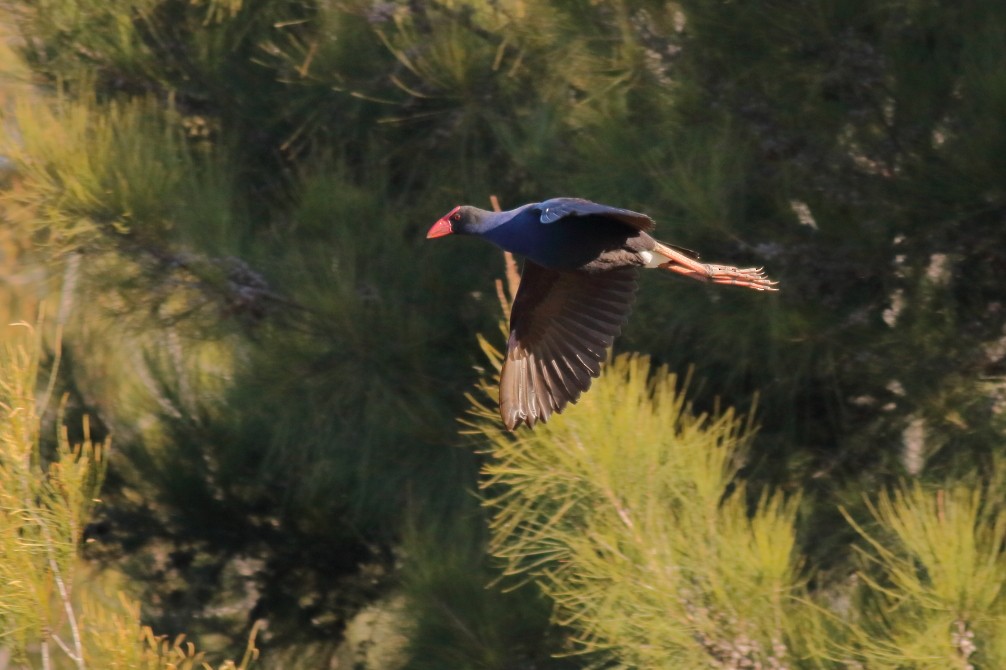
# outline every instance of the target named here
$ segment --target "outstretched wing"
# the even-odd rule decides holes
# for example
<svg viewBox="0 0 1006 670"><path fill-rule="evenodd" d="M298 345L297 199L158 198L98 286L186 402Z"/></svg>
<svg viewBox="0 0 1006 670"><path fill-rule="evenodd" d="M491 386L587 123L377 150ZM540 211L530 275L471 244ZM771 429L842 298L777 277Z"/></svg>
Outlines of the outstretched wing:
<svg viewBox="0 0 1006 670"><path fill-rule="evenodd" d="M600 373L601 363L630 313L637 287L637 269L628 267L595 274L563 273L526 261L510 317L510 335L500 381L500 413L506 428L513 431L522 421L532 428L536 421L546 421L552 413L559 413L570 402L574 403Z"/></svg>
<svg viewBox="0 0 1006 670"><path fill-rule="evenodd" d="M544 224L548 224L569 216L587 216L591 215L612 218L641 231L649 232L655 228L655 222L647 215L629 210L608 206L577 198L555 198L542 202L537 206L541 212L539 221Z"/></svg>

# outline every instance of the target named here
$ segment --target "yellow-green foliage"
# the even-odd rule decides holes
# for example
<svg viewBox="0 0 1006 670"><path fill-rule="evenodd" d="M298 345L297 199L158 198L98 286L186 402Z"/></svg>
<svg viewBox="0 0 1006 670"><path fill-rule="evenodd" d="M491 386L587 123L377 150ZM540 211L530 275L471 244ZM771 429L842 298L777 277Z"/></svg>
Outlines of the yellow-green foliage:
<svg viewBox="0 0 1006 670"><path fill-rule="evenodd" d="M45 99L36 94L19 97L6 119L7 130L0 140L0 149L15 165L21 186L4 193L5 204L17 206L19 224L43 233L60 248L93 248L103 235L161 236L171 230L198 231L211 222L215 235L225 235L229 224L228 185L208 161L199 161L182 137L180 117L151 100L100 103L90 97Z"/></svg>
<svg viewBox="0 0 1006 670"><path fill-rule="evenodd" d="M0 640L3 647L11 650L18 661L45 669L56 667L156 670L182 670L211 669L203 655L181 637L169 641L141 625L139 606L121 594L112 600L86 588L78 555L87 519L97 499L105 467L104 453L110 445L91 441L86 419L82 444L71 445L64 430L58 434L56 453L44 456L40 448L40 406L36 403L39 344L26 325L20 337L6 337L0 351ZM257 655L253 632L240 666L229 660L219 667L223 670L249 667Z"/></svg>
<svg viewBox="0 0 1006 670"><path fill-rule="evenodd" d="M794 546L796 502L779 494L764 496L751 513L743 485L735 481L751 431L749 423L729 410L716 415L693 414L675 376L662 367L650 375L650 361L646 356L618 356L576 407L544 425L512 435L503 432L493 410L478 404L471 427L491 444L491 459L484 468L486 503L494 513L492 551L506 562L506 574L532 578L554 599L558 620L576 630L583 650L609 650L624 664L641 667L757 667L784 666L793 653L790 644L799 586Z"/></svg>
<svg viewBox="0 0 1006 670"><path fill-rule="evenodd" d="M58 628L63 615L59 602L68 602L77 547L81 539L82 528L100 483L104 466L101 457L102 446L88 440L71 448L64 434L60 435L58 450L51 462L44 463L38 450L39 422L35 402L35 379L37 372L37 348L6 343L0 353L0 411L4 412L0 426L0 619L4 631L12 637L15 649L23 651L30 642L46 637L49 631Z"/></svg>
<svg viewBox="0 0 1006 670"><path fill-rule="evenodd" d="M666 367L653 371L646 356L622 355L615 358L577 406L530 431L504 432L496 412L494 384L484 379L477 395L470 395L469 432L487 446L490 459L483 468L485 503L493 514L491 551L503 561L505 578L536 582L552 600L557 621L573 629L578 650L602 652L619 667L962 669L1006 667L1006 521L1004 469L999 460L983 474L939 488L908 483L866 499L870 525L840 510L864 542L855 547L861 567L854 578L837 582L826 575L798 574L803 562L796 544L796 498L766 492L755 505L738 473L752 434L750 423L732 412L696 415ZM508 299L498 281L498 295L505 314L520 281L510 266ZM480 346L498 371L501 353L480 336ZM803 581L813 575L819 588L808 590Z"/></svg>
<svg viewBox="0 0 1006 670"><path fill-rule="evenodd" d="M97 57L124 67L149 54L149 48L144 46L138 18L146 15L154 8L155 0L43 0L35 3L9 3L4 5L5 21L15 24L20 31L45 38L50 49L46 52L38 41L21 47L33 67L43 66L64 71L75 70L75 76L87 77L87 73L79 65L79 55L66 49L50 48L53 44L75 43L87 50L93 64Z"/></svg>
<svg viewBox="0 0 1006 670"><path fill-rule="evenodd" d="M1006 556L1003 552L1003 539L1006 535L1006 513L1001 504L1002 488L990 485L970 487L960 484L934 490L916 484L881 494L871 509L879 528L868 530L847 517L869 546L859 550L866 564L860 575L865 584L867 601L855 640L859 656L873 668L961 669L1006 667Z"/></svg>

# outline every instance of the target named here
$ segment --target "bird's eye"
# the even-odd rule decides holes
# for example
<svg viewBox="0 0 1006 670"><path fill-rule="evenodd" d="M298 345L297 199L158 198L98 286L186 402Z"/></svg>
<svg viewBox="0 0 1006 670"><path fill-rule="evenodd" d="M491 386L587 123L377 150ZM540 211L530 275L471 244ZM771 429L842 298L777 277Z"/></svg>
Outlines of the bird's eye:
<svg viewBox="0 0 1006 670"><path fill-rule="evenodd" d="M459 222L461 220L461 216L460 213L455 213L451 218L451 220L455 222Z"/></svg>

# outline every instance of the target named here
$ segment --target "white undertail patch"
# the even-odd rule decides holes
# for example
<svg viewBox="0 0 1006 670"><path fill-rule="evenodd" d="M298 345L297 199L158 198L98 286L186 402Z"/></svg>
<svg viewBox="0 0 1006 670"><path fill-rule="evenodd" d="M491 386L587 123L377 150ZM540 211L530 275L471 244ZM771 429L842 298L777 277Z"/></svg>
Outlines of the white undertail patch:
<svg viewBox="0 0 1006 670"><path fill-rule="evenodd" d="M659 255L654 254L649 251L640 251L636 253L643 262L645 268L656 268L665 263L667 263L667 259Z"/></svg>

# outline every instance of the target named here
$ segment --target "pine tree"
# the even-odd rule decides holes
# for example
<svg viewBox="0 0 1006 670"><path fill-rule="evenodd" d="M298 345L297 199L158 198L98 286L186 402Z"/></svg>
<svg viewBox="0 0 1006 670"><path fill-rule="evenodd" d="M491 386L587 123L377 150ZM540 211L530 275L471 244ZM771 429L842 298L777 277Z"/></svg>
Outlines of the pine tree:
<svg viewBox="0 0 1006 670"><path fill-rule="evenodd" d="M620 667L786 667L801 656L799 627L812 625L817 616L801 603L805 595L799 578L794 524L798 500L777 494L764 496L751 512L738 475L751 434L751 422L728 411L718 416L694 415L675 376L660 368L651 375L647 357L623 355L615 359L581 403L583 411L560 417L515 439L499 428L493 411L476 404L473 427L490 442L492 459L484 466L486 504L493 512L493 552L506 562L505 575L531 577L555 603L556 620L577 630L574 639L580 651L610 654Z"/></svg>
<svg viewBox="0 0 1006 670"><path fill-rule="evenodd" d="M857 569L852 578L836 581L807 559L797 541L799 497L763 491L751 507L741 474L753 434L751 421L728 410L717 415L696 415L686 399L686 387L664 368L652 370L646 357L623 355L613 360L576 412L554 417L547 424L515 436L499 428L492 397L474 396L469 425L491 457L483 467L485 504L492 514L490 550L504 563L503 584L535 583L552 601L554 621L572 629L573 650L598 667L769 668L999 668L1006 660L1001 631L1006 623L1006 553L1001 542L1006 528L1002 466L946 486L927 488L915 481L866 499L871 518L857 520L846 510L841 513L859 536ZM498 367L502 356L488 349Z"/></svg>
<svg viewBox="0 0 1006 670"><path fill-rule="evenodd" d="M3 153L12 163L2 194L4 214L49 291L62 283L62 370L70 431L88 413L93 441L116 435L93 556L120 565L144 587L147 621L174 634L198 618L208 639L237 654L256 618L269 619L271 651L321 663L353 615L406 582L420 611L450 592L451 578L424 564L401 567L403 551L458 541L453 579L472 588L450 599L449 616L414 627L413 648L471 630L464 622L486 622L504 601L470 596L492 574L476 548L487 533L469 503L480 463L455 423L484 366L474 334L492 332L497 316L490 280L499 258L486 248L422 244L422 228L456 203L483 203L496 192L508 206L556 195L577 195L650 212L661 236L726 262L765 266L784 291L769 298L647 278L619 350L647 352L656 367L695 371L688 398L701 416L726 403L760 424L736 481L753 515L768 491L800 492L793 560L816 567L812 597L841 588L857 557L847 548L859 535L842 510L873 538L866 497L908 475L951 491L977 469L990 471L1003 434L1003 206L1004 10L995 2L709 2L505 0L490 3L239 0L56 1L7 3L33 88L5 113ZM512 659L515 620L502 616L468 658ZM521 662L565 648L562 627L515 653ZM531 589L518 600L541 622L541 601ZM811 649L792 630L787 649ZM828 656L856 648L849 635ZM774 653L771 636L759 638L763 655ZM962 640L979 629L963 616Z"/></svg>

